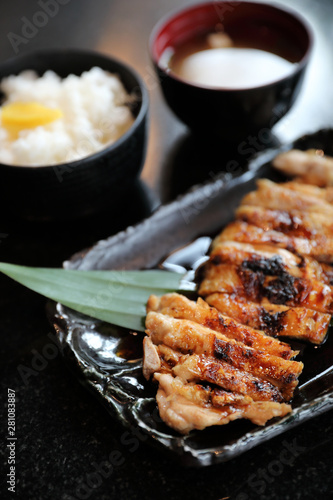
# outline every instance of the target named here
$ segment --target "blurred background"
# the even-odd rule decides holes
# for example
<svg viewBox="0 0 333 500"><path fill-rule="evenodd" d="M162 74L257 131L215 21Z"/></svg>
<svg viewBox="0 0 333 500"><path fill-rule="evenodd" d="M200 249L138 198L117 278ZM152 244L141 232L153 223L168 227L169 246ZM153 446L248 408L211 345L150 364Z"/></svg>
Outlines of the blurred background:
<svg viewBox="0 0 333 500"><path fill-rule="evenodd" d="M155 202L165 202L195 182L200 181L213 170L222 168L228 146L221 137L218 158L204 145L191 140L191 135L183 124L176 119L163 100L148 54L148 42L151 31L156 22L172 10L194 2L183 0L144 0L123 2L119 0L60 0L14 0L2 3L0 23L1 42L0 55L1 60L36 49L45 48L77 48L92 49L116 56L134 67L142 76L150 92L151 104L151 122L147 157L142 175L143 180L157 198ZM315 34L314 50L301 93L292 110L273 129L275 135L281 142L287 142L303 134L333 124L333 112L330 104L333 100L333 87L330 83L333 72L333 61L331 54L333 39L332 19L333 13L333 2L329 0L281 0L278 4L295 9L308 20Z"/></svg>

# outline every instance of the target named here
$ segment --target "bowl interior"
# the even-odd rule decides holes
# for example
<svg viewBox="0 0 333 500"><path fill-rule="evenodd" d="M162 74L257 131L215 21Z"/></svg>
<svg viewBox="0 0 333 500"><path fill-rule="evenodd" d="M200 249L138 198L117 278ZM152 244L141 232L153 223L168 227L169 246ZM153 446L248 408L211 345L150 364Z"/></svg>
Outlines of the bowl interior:
<svg viewBox="0 0 333 500"><path fill-rule="evenodd" d="M153 61L162 69L167 69L165 54L168 49L174 50L198 36L216 31L225 31L232 39L236 46L248 46L268 51L278 55L292 62L305 63L311 46L311 36L309 30L302 19L298 15L282 8L260 3L250 2L209 2L202 4L198 4L175 13L160 23L153 32L150 42L150 48Z"/></svg>
<svg viewBox="0 0 333 500"><path fill-rule="evenodd" d="M48 50L28 53L3 62L0 66L0 79L13 74L18 74L25 70L33 70L42 75L48 70L55 71L61 78L72 74L79 75L95 66L118 75L127 91L133 99L131 109L135 119L130 128L112 144L97 152L74 161L60 164L35 167L0 164L0 178L7 189L0 201L0 206L7 206L7 211L17 216L33 220L45 220L57 218L73 218L105 209L120 192L125 191L130 182L137 178L143 166L146 148L146 125L149 102L147 90L141 78L127 65L113 58L93 52L72 49L68 50Z"/></svg>
<svg viewBox="0 0 333 500"><path fill-rule="evenodd" d="M10 75L16 75L25 70L33 70L41 77L47 70L52 70L62 78L64 78L71 74L79 75L95 66L97 66L105 70L118 75L125 87L126 91L134 97L131 109L134 116L137 117L140 111L143 101L147 101L143 83L138 75L130 68L116 59L90 51L70 50L52 50L33 52L22 55L8 60L0 64L0 80ZM0 93L0 99L4 99L4 95Z"/></svg>

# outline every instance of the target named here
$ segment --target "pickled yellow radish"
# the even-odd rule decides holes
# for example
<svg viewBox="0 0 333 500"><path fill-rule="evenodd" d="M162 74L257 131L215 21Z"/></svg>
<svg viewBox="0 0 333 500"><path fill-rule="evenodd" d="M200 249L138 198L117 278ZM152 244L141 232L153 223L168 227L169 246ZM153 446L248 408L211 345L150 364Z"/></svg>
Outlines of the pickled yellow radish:
<svg viewBox="0 0 333 500"><path fill-rule="evenodd" d="M69 74L65 79L50 70L41 76L31 70L24 71L17 75L10 75L0 80L0 92L5 98L0 110L0 163L8 165L31 166L35 167L65 163L78 160L102 150L119 139L131 126L135 119L131 109L131 104L136 102L135 96L128 93L118 76L110 73L98 67L94 67L80 75Z"/></svg>
<svg viewBox="0 0 333 500"><path fill-rule="evenodd" d="M47 107L36 102L12 102L2 107L1 118L2 126L6 128L11 134L18 135L21 130L30 129L45 125L54 121L62 117L63 113L60 109Z"/></svg>

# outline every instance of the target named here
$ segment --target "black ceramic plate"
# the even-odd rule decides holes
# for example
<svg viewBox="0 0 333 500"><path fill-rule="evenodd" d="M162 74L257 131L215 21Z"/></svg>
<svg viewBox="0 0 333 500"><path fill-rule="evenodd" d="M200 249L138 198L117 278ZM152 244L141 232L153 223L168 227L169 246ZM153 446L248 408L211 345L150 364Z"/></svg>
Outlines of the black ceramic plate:
<svg viewBox="0 0 333 500"><path fill-rule="evenodd" d="M137 427L148 436L147 441L176 455L186 464L203 466L226 461L263 442L333 407L333 335L320 348L299 343L294 346L301 350L298 359L304 361L305 367L292 403L293 411L287 417L272 420L263 427L258 427L245 420L236 421L223 426L192 432L187 436L181 436L166 426L159 418L155 400L156 387L144 379L141 372L142 334L134 335L130 332L80 315L58 304L51 307L51 318L57 332L63 355L87 387L91 389L112 415L128 427ZM269 162L279 151L296 147L301 149L318 148L333 156L333 130L323 130L280 148L268 150L258 155L249 165L249 170L238 178L230 179L221 177L195 189L168 205L161 208L150 217L138 225L97 244L91 249L76 255L65 263L65 267L84 269L140 269L160 266L167 255L182 247L168 258L163 265L180 271L194 267L201 262L210 242L209 236L221 230L223 226L233 218L233 212L246 192L254 189L256 179L262 176L277 180L277 175L270 166Z"/></svg>

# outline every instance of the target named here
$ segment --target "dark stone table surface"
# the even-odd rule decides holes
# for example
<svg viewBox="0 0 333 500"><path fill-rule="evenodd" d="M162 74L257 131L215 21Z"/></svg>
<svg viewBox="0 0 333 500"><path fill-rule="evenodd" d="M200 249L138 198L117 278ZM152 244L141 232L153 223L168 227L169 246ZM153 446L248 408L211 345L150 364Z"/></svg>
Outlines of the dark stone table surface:
<svg viewBox="0 0 333 500"><path fill-rule="evenodd" d="M0 275L0 365L2 373L1 436L3 450L0 498L16 498L28 500L93 499L145 499L272 500L333 498L333 453L332 412L321 415L227 463L202 469L182 468L170 458L147 446L140 434L131 442L124 439L124 431L80 384L68 369L55 344L52 330L45 313L46 299ZM147 157L141 179L126 199L119 201L105 212L76 221L37 223L13 219L4 209L0 215L0 261L39 266L61 266L62 262L73 254L145 217L161 203L165 203L194 184L208 178L224 161L211 151L207 151L172 114L164 103L151 67L147 50L148 37L155 22L172 9L191 2L180 0L127 0L48 0L59 7L55 15L29 39L14 47L9 33L22 34L22 28L27 19L31 21L47 0L33 1L14 0L0 3L0 60L35 49L61 47L88 48L112 54L132 65L141 73L150 91L151 105L151 121ZM315 46L310 66L300 95L293 109L273 130L275 141L288 141L308 132L333 125L333 2L329 0L291 0L279 2L294 8L307 17L315 32ZM8 388L16 391L16 493L8 492L7 401ZM225 159L232 158L233 152L221 141ZM43 350L49 353L49 360L43 356Z"/></svg>

